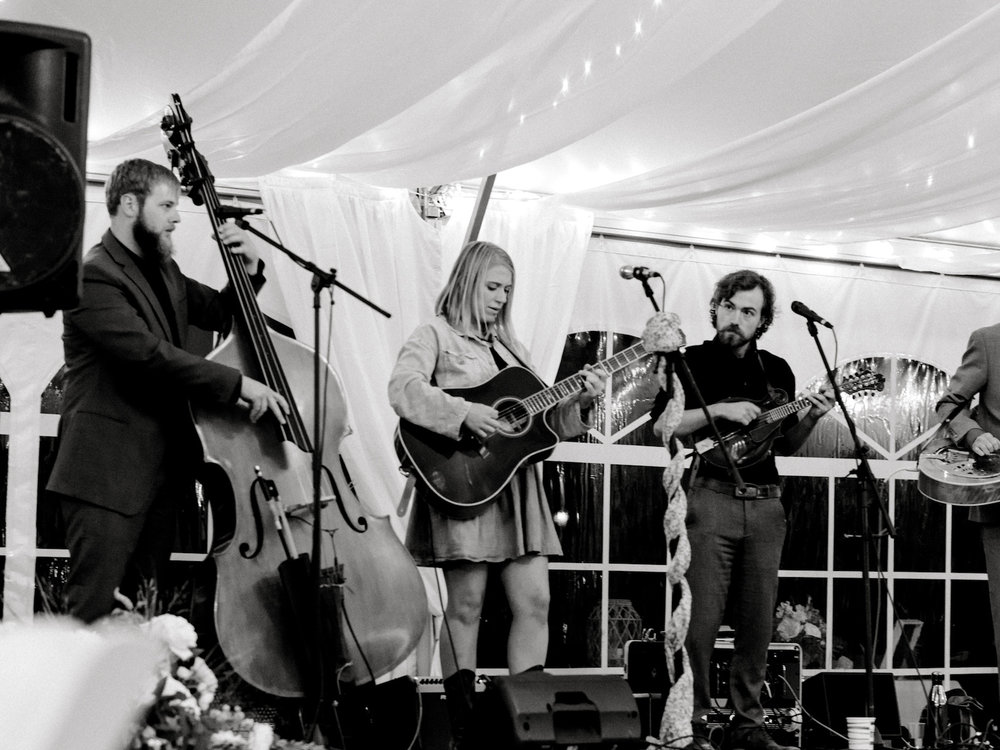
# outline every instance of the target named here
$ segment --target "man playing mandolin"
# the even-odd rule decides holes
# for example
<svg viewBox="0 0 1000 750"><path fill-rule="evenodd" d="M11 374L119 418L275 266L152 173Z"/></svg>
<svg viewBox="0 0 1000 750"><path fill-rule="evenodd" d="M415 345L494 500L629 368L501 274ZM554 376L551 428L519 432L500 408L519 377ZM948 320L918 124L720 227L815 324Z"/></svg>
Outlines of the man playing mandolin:
<svg viewBox="0 0 1000 750"><path fill-rule="evenodd" d="M761 696L777 592L778 573L786 523L774 453L794 453L834 402L826 390L806 396L810 407L800 418L793 414L777 424L769 439L747 454L734 456L745 490L739 489L724 460L695 459L688 497L687 533L691 546L691 559L686 576L691 589L692 607L687 643L694 683L693 750L711 750L705 717L712 707L708 674L715 641L729 602L736 632L730 679L732 721L727 730L726 747L753 750L784 750L765 730ZM794 375L784 359L758 348L756 342L773 321L776 294L770 281L751 269L730 273L717 282L709 310L716 335L712 340L688 348L685 357L695 382L722 434L753 423L767 407L782 404L794 391ZM690 384L684 381L686 410L674 434L699 438L709 423Z"/></svg>
<svg viewBox="0 0 1000 750"><path fill-rule="evenodd" d="M246 404L252 422L269 412L282 422L289 406L281 395L234 369L184 350L189 324L220 332L230 325L235 298L229 287L221 293L182 275L173 255L172 234L178 223L179 182L170 169L142 159L130 159L115 167L104 189L112 226L84 259L81 304L64 314L63 339L67 372L57 456L47 489L59 499L70 553L70 569L65 589L69 613L89 623L114 609L116 587L159 581L167 565L175 532L174 516L179 499L189 492L202 455L191 414L191 401ZM220 241L243 260L255 291L265 282L257 252L244 231L229 222L219 226Z"/></svg>

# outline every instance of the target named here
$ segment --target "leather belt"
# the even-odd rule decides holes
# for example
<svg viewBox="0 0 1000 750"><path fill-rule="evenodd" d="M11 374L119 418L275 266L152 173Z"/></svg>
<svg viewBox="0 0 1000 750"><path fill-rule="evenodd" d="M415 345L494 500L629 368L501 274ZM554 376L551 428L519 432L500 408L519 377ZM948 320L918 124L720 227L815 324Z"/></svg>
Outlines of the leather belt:
<svg viewBox="0 0 1000 750"><path fill-rule="evenodd" d="M781 498L781 486L777 484L757 484L745 483L742 490L733 482L719 480L711 478L695 478L692 487L702 487L717 492L744 499L756 499Z"/></svg>

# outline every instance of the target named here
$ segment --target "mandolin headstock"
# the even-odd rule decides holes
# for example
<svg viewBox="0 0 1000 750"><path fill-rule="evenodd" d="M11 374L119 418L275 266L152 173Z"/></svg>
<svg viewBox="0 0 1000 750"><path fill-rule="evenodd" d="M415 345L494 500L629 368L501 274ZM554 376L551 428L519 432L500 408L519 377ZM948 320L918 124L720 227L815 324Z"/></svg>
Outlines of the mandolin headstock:
<svg viewBox="0 0 1000 750"><path fill-rule="evenodd" d="M839 386L842 392L850 395L855 398L866 395L870 395L874 393L882 391L884 387L885 378L881 373L877 373L869 369L858 372L841 380Z"/></svg>

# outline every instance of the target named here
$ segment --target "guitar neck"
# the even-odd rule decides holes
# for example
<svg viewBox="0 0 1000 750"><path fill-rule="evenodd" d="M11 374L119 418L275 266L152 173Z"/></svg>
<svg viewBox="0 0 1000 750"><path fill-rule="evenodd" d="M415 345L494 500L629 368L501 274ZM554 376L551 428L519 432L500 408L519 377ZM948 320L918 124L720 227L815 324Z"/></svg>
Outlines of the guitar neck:
<svg viewBox="0 0 1000 750"><path fill-rule="evenodd" d="M537 392L526 398L521 402L530 414L538 414L543 412L582 389L584 385L584 378L581 374L577 373ZM639 342L609 358L594 364L594 368L604 369L610 374L629 365L647 354L642 342Z"/></svg>

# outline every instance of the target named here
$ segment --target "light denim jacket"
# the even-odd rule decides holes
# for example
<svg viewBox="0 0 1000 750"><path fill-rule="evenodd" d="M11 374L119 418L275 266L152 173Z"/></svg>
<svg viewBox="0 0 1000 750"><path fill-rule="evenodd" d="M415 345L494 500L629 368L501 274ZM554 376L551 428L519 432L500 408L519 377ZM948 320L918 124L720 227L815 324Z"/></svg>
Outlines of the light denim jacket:
<svg viewBox="0 0 1000 750"><path fill-rule="evenodd" d="M410 422L454 439L459 439L461 427L472 402L443 392L442 388L458 388L478 385L490 379L499 371L487 342L476 337L463 334L450 326L441 316L417 327L402 348L389 381L388 391L390 403L398 415ZM582 434L589 427L581 418L576 394L555 408L553 427L561 439ZM530 364L525 348L516 343L514 353L526 364ZM505 360L510 358L501 346L498 351ZM514 366L522 363L510 361Z"/></svg>

